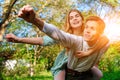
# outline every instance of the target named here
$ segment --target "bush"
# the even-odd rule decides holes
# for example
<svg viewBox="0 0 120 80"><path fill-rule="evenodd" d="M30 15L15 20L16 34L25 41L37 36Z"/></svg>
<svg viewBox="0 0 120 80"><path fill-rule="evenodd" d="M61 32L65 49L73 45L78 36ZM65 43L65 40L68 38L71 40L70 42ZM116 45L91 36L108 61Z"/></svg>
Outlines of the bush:
<svg viewBox="0 0 120 80"><path fill-rule="evenodd" d="M116 43L112 44L108 50L104 55L100 62L99 66L102 71L104 75L102 79L103 80L120 80L120 43Z"/></svg>

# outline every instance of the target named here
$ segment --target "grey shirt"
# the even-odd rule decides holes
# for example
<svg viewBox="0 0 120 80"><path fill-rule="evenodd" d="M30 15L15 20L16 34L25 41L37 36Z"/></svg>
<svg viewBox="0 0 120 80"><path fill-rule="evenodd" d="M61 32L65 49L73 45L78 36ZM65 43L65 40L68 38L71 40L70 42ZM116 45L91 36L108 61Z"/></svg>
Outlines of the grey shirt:
<svg viewBox="0 0 120 80"><path fill-rule="evenodd" d="M60 30L58 28L51 24L45 23L44 22L44 26L42 31L57 41L59 41L61 44L62 45L65 47L69 48L68 55L68 62L67 67L71 69L73 69L80 72L83 72L88 70L96 64L101 57L104 52L105 54L105 52L107 49L109 45L110 44L108 44L100 50L95 52L96 53L92 54L91 55L86 57L80 58L75 57L74 55L76 51L86 51L90 48L89 47L86 41L84 41L84 39L80 36L73 35Z"/></svg>

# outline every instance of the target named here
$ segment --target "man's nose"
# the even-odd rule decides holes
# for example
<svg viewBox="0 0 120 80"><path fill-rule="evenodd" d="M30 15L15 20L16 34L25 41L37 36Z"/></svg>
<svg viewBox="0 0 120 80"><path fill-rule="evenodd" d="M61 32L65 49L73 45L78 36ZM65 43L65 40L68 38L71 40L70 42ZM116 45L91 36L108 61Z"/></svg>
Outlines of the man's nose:
<svg viewBox="0 0 120 80"><path fill-rule="evenodd" d="M90 33L90 30L87 30L86 33Z"/></svg>

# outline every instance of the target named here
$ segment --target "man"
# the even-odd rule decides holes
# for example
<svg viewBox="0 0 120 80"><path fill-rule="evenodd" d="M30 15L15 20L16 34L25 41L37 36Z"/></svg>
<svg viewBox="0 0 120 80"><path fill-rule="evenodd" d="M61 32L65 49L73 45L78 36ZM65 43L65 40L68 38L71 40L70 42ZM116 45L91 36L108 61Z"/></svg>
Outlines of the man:
<svg viewBox="0 0 120 80"><path fill-rule="evenodd" d="M52 25L44 22L41 19L37 18L35 13L33 9L28 5L27 5L22 8L21 9L18 15L18 16L31 23L35 25L42 31L57 41L58 41L65 47L69 49L68 52L68 58L67 69L66 79L69 80L82 80L80 79L87 80L93 80L91 75L90 70L99 60L104 52L107 50L108 46L109 45L104 45L106 46L102 49L98 51L96 51L92 54L89 56L82 58L78 58L75 56L80 54L81 53L76 54L75 52L79 50L83 51L87 51L89 48L94 47L99 39L103 32L105 27L105 22L104 24L103 20L96 16L92 16L88 18L87 19L85 25L83 36L84 37L72 35L59 30L59 29Z"/></svg>

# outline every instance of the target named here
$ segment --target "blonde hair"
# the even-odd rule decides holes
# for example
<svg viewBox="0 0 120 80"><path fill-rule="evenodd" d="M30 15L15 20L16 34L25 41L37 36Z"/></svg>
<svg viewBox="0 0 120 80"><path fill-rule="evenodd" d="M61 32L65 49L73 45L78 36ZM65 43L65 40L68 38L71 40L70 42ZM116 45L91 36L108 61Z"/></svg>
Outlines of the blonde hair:
<svg viewBox="0 0 120 80"><path fill-rule="evenodd" d="M64 26L64 31L69 32L67 33L73 34L72 28L69 21L70 21L69 16L71 12L75 12L79 13L80 17L81 15L82 21L82 26L80 26L81 28L81 32L82 30L81 34L83 32L84 28L84 22L83 24L84 19L81 13L81 12L76 9L73 9L69 11L66 17L66 20Z"/></svg>

